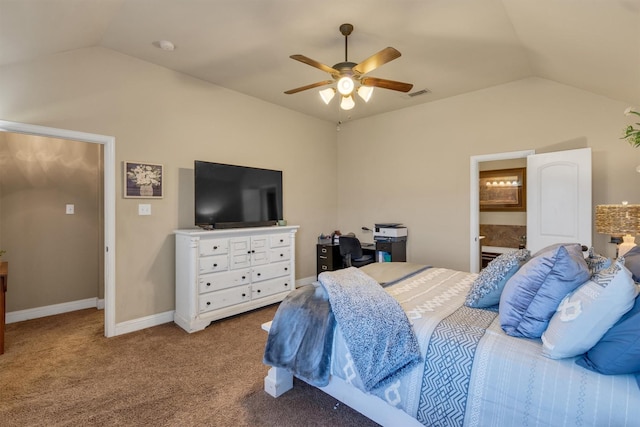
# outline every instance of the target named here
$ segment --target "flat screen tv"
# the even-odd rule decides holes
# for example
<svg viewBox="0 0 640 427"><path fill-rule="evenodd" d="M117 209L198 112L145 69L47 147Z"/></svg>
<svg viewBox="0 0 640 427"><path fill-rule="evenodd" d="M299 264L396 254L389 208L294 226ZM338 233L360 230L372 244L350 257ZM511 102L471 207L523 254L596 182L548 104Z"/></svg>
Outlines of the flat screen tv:
<svg viewBox="0 0 640 427"><path fill-rule="evenodd" d="M276 225L278 220L283 220L282 171L256 168L209 162L195 160L194 165L195 209L195 225L207 229L265 226Z"/></svg>

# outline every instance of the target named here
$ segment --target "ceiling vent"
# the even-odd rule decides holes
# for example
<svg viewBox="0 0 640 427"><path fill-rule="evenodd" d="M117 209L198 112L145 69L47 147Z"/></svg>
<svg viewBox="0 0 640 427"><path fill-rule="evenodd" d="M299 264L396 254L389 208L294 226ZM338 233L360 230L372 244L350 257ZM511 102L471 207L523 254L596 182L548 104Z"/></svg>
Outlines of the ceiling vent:
<svg viewBox="0 0 640 427"><path fill-rule="evenodd" d="M408 94L407 96L411 98L418 96L424 95L432 92L428 89L421 89L423 90L416 91Z"/></svg>

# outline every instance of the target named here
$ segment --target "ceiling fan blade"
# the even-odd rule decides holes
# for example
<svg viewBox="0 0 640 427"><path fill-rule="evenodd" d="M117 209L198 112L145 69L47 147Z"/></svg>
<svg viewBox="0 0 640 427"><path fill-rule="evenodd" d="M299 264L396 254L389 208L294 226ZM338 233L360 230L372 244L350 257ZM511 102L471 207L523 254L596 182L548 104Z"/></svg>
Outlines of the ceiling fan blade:
<svg viewBox="0 0 640 427"><path fill-rule="evenodd" d="M408 92L413 88L413 84L406 83L373 77L364 77L360 80L363 85L367 86L371 86L403 92Z"/></svg>
<svg viewBox="0 0 640 427"><path fill-rule="evenodd" d="M333 68L312 59L300 54L290 55L290 58L301 62L319 69L333 75L339 75L339 71Z"/></svg>
<svg viewBox="0 0 640 427"><path fill-rule="evenodd" d="M384 49L366 59L353 67L353 71L362 75L372 71L377 68L401 56L401 53L393 47L388 47Z"/></svg>
<svg viewBox="0 0 640 427"><path fill-rule="evenodd" d="M288 94L293 94L306 90L334 83L334 81L332 80L326 80L324 81L318 82L304 86L286 91L283 93Z"/></svg>

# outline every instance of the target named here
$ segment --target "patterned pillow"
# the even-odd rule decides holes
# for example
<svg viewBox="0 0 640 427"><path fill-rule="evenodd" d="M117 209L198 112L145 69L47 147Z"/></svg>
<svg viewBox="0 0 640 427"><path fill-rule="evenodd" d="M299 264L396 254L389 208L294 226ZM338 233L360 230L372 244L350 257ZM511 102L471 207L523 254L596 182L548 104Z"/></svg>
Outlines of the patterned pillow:
<svg viewBox="0 0 640 427"><path fill-rule="evenodd" d="M631 274L624 266L624 260L619 259L613 265L593 275L591 279L563 299L542 336L543 348L543 354L549 358L556 359L576 356L584 353L593 347L612 326L627 312L633 307L637 293L637 289L632 279Z"/></svg>
<svg viewBox="0 0 640 427"><path fill-rule="evenodd" d="M588 280L590 275L582 253L569 252L565 246L558 247L531 259L518 270L507 282L501 296L499 308L499 315L502 328L508 335L520 337L539 338L546 329L549 321L555 312L561 300L569 293Z"/></svg>
<svg viewBox="0 0 640 427"><path fill-rule="evenodd" d="M530 259L530 252L525 249L521 249L508 252L500 255L490 262L479 274L473 284L466 298L465 305L469 307L478 308L486 308L497 305L500 300L500 296L505 285L508 279L513 276L524 263Z"/></svg>
<svg viewBox="0 0 640 427"><path fill-rule="evenodd" d="M588 252L588 256L585 259L590 272L592 275L597 273L602 270L608 268L612 264L610 259L596 253L595 252L593 247L591 247Z"/></svg>

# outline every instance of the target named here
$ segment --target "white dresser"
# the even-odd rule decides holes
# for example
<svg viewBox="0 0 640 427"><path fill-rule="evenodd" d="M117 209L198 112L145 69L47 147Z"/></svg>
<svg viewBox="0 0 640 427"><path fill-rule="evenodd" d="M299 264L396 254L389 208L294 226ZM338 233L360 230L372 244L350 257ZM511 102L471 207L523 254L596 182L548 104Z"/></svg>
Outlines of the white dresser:
<svg viewBox="0 0 640 427"><path fill-rule="evenodd" d="M188 332L194 332L203 329L213 321L281 301L295 288L295 235L299 226L275 226L271 227L239 228L207 231L194 229L176 230L176 307L174 317L174 322Z"/></svg>

